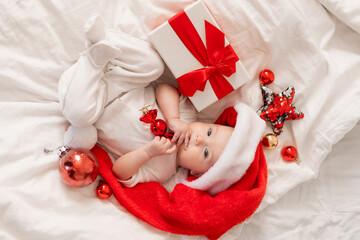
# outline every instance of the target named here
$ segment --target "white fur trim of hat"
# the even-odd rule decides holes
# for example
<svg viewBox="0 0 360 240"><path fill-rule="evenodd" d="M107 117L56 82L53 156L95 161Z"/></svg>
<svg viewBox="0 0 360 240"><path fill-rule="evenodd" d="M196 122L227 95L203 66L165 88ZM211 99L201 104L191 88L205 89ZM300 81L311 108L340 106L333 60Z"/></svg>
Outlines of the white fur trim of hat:
<svg viewBox="0 0 360 240"><path fill-rule="evenodd" d="M262 136L265 128L265 123L251 107L243 103L238 103L234 105L234 107L238 114L233 132L228 142L216 163L205 173L194 181L183 183L187 186L196 189L206 191L212 195L214 195L226 189L234 183L240 180L247 170L252 162L253 162L257 147L260 142Z"/></svg>

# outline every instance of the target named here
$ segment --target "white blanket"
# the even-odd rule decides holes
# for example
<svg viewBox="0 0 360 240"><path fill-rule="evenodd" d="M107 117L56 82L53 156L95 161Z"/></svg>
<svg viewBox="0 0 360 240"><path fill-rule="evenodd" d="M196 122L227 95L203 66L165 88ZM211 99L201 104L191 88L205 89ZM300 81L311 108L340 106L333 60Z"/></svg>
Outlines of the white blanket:
<svg viewBox="0 0 360 240"><path fill-rule="evenodd" d="M350 0L285 0L263 1L258 0L228 1L204 0L253 79L240 89L203 112L200 118L211 121L229 101L235 98L244 101L257 110L262 104L257 75L263 68L270 68L275 74L275 82L268 87L278 93L290 86L295 86L294 105L305 114L304 119L286 122L277 149L266 151L269 172L268 189L261 206L253 218L248 220L249 225L237 226L224 235L221 239L286 239L295 235L300 239L322 239L327 236L337 236L341 239L359 239L359 199L343 192L344 185L334 183L333 176L334 171L347 181L346 185L358 195L359 177L347 178L349 174L360 176L354 157L358 159L358 131L338 148L323 168L319 168L337 142L355 126L360 117L360 4ZM57 84L61 73L78 59L79 53L85 49L82 28L87 19L96 14L102 15L108 27L148 40L147 33L192 2L194 0L160 0L148 1L134 0L112 1L61 1L30 0L0 2L0 112L0 144L0 239L135 239L181 239L182 237L157 230L132 216L111 197L107 200L99 200L95 194L96 183L80 189L66 186L61 182L57 168L58 159L55 153L45 155L43 148L54 149L62 145L64 131L69 124L59 111ZM330 202L325 199L327 191L344 196L344 199L334 199L326 210L338 217L332 222L326 217L316 217L317 225L312 226L307 234L299 227L290 231L300 221L289 221L288 216L283 213L297 210L295 203L303 200L302 206L305 210L297 212L296 218L303 220L304 229L320 211L321 203ZM297 146L301 160L299 164L283 162L280 154L281 148L286 145ZM330 183L313 185L304 182L319 176L321 180ZM350 201L353 207L336 210L338 206L344 207L339 201ZM328 229L325 236L319 231L323 226ZM347 211L343 218L336 214L340 211ZM271 228L274 216L278 227ZM340 222L343 229L333 227ZM272 132L269 124L266 132ZM194 240L198 237L184 237ZM167 78L172 75L166 72Z"/></svg>

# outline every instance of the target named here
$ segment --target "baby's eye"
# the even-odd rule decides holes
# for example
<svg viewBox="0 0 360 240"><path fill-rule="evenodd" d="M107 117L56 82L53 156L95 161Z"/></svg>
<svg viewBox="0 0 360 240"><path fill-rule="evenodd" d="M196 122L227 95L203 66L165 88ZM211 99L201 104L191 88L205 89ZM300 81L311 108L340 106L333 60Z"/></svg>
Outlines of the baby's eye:
<svg viewBox="0 0 360 240"><path fill-rule="evenodd" d="M207 132L207 135L210 136L212 132L212 129L210 127Z"/></svg>
<svg viewBox="0 0 360 240"><path fill-rule="evenodd" d="M209 152L207 146L204 150L204 157L206 158L208 156Z"/></svg>

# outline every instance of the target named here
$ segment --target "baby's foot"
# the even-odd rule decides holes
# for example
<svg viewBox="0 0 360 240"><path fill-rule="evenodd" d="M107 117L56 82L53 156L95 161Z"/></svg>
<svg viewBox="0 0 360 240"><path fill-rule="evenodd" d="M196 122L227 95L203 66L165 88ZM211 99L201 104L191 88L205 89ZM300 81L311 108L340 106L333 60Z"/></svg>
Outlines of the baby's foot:
<svg viewBox="0 0 360 240"><path fill-rule="evenodd" d="M101 67L105 65L108 62L116 57L120 57L121 50L113 45L110 41L104 40L102 40L89 48L89 57L92 63L96 66Z"/></svg>
<svg viewBox="0 0 360 240"><path fill-rule="evenodd" d="M93 16L87 21L84 27L84 31L87 39L89 41L90 45L100 41L106 39L106 35L105 26L104 22L101 16Z"/></svg>

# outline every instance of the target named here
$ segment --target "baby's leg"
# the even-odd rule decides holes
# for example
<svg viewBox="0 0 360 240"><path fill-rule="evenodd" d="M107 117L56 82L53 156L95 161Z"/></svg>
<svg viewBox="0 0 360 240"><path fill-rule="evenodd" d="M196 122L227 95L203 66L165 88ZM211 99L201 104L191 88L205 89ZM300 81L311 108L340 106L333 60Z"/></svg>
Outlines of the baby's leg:
<svg viewBox="0 0 360 240"><path fill-rule="evenodd" d="M133 89L147 86L149 83L157 79L162 73L164 69L163 63L156 51L152 48L151 44L147 42L124 33L116 32L107 32L105 37L105 27L100 17L96 17L89 20L85 28L85 33L88 39L88 45L89 47L76 63L64 72L59 82L59 100L62 113L73 126L80 127L84 127L95 123L102 113L106 105L122 93L129 91Z"/></svg>
<svg viewBox="0 0 360 240"><path fill-rule="evenodd" d="M106 103L107 94L106 91L106 83L102 78L104 74L103 71L103 67L93 65L87 53L85 55L81 56L79 60L63 73L59 81L59 87L58 85L60 109L67 120L76 127L83 127L88 126L94 123L102 113Z"/></svg>
<svg viewBox="0 0 360 240"><path fill-rule="evenodd" d="M109 41L121 49L121 54L110 62L107 66L109 71L105 76L109 83L112 84L122 92L127 92L136 88L146 87L149 83L158 79L164 71L164 64L158 53L157 53L149 42L140 39L121 32L109 32L108 35Z"/></svg>

